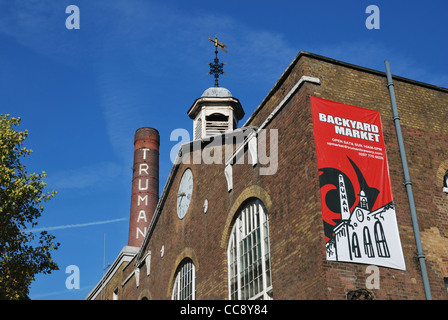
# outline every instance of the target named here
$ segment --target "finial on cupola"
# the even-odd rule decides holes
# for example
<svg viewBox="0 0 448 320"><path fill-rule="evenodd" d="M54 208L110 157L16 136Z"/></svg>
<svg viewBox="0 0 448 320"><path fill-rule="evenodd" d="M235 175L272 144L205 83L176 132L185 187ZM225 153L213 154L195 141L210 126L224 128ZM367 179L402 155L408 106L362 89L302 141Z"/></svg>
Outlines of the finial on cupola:
<svg viewBox="0 0 448 320"><path fill-rule="evenodd" d="M214 43L215 49L215 58L213 63L208 63L210 67L210 71L206 74L213 75L214 75L215 79L215 87L219 87L218 80L218 79L221 74L226 74L223 70L223 65L224 67L225 63L221 63L219 62L218 53L218 48L224 51L225 52L227 52L226 48L227 46L218 40L216 35L214 39L208 38L210 41Z"/></svg>

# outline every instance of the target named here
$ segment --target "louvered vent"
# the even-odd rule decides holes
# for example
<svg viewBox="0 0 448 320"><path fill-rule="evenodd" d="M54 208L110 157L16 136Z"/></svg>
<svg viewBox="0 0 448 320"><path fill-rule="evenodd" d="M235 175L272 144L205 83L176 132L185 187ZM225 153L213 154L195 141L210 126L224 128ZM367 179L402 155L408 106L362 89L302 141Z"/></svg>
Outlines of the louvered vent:
<svg viewBox="0 0 448 320"><path fill-rule="evenodd" d="M196 140L201 139L202 127L202 120L200 119L198 119L196 123L195 134L195 138Z"/></svg>
<svg viewBox="0 0 448 320"><path fill-rule="evenodd" d="M222 114L216 113L213 114L208 116L206 116L206 135L209 136L221 134L226 132L229 128L229 117Z"/></svg>

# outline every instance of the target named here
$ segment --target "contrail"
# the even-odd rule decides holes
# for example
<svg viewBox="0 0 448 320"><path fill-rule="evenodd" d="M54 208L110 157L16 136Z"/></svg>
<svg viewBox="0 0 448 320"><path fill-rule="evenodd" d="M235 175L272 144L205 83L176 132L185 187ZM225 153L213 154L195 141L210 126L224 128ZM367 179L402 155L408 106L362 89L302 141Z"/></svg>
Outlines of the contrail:
<svg viewBox="0 0 448 320"><path fill-rule="evenodd" d="M31 293L29 295L32 300L39 300L40 298L44 298L46 301L45 297L51 296L55 296L55 295L59 296L62 294L75 293L73 294L79 293L83 291L90 290L96 286L94 285L89 285L91 286L81 287L83 288L72 290L74 289L68 289L61 291L56 291L44 293L37 294Z"/></svg>
<svg viewBox="0 0 448 320"><path fill-rule="evenodd" d="M26 232L34 232L47 231L64 229L73 228L84 227L88 226L105 224L128 220L126 219L128 218L117 218L119 219L106 220L102 221L98 221L80 224L74 224L57 226L49 227L35 228L28 230L23 230Z"/></svg>

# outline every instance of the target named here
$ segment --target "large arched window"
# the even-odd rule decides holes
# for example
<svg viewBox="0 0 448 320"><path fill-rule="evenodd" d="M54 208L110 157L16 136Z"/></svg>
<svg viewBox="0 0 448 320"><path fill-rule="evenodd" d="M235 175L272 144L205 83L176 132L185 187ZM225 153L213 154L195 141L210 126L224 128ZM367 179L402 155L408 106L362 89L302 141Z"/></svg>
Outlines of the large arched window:
<svg viewBox="0 0 448 320"><path fill-rule="evenodd" d="M364 227L363 231L364 247L365 254L370 258L375 256L372 244L372 242L369 230L367 227Z"/></svg>
<svg viewBox="0 0 448 320"><path fill-rule="evenodd" d="M238 213L230 236L228 248L229 299L272 299L271 265L270 260L268 215L261 201L257 200L253 200L246 204Z"/></svg>
<svg viewBox="0 0 448 320"><path fill-rule="evenodd" d="M178 269L176 273L176 277L174 282L172 296L172 300L195 300L195 268L192 260L187 258L183 260Z"/></svg>
<svg viewBox="0 0 448 320"><path fill-rule="evenodd" d="M382 225L379 221L377 221L374 226L374 234L378 253L379 258L380 257L390 257L390 254Z"/></svg>
<svg viewBox="0 0 448 320"><path fill-rule="evenodd" d="M360 258L361 256L360 252L359 243L358 237L356 233L353 233L352 238L352 251L354 255L356 258Z"/></svg>

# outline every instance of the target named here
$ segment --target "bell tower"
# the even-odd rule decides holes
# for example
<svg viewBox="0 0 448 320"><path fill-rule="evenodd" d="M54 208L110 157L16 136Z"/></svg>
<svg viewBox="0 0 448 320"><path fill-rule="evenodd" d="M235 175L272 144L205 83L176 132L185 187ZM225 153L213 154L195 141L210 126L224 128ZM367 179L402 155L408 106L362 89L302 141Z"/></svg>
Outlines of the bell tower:
<svg viewBox="0 0 448 320"><path fill-rule="evenodd" d="M232 96L229 90L221 87L212 87L204 91L201 97L196 100L188 112L189 117L193 120L193 135L195 140L204 138L234 130L238 127L238 121L244 117L244 112L239 100L233 97Z"/></svg>
<svg viewBox="0 0 448 320"><path fill-rule="evenodd" d="M218 56L218 48L225 52L227 46L221 42L215 36L215 39L207 38L215 45L215 58L213 63L209 63L210 71L208 74L214 75L215 81L214 86L205 90L201 97L197 99L187 113L193 121L193 132L194 140L202 139L208 137L232 131L238 127L238 121L244 117L244 111L238 99L234 98L228 89L219 86L218 80L220 75L224 74L223 67L225 63L220 63Z"/></svg>

